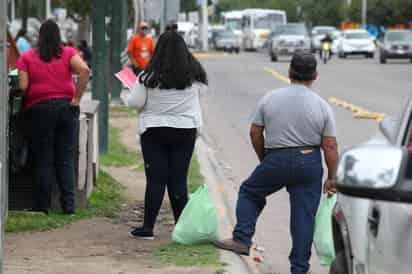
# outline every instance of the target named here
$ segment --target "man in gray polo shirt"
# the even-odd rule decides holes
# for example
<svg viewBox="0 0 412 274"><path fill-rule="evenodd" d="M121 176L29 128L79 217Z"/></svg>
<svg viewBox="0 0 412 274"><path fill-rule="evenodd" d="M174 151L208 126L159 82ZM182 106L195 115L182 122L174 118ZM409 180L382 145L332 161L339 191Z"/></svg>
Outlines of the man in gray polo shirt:
<svg viewBox="0 0 412 274"><path fill-rule="evenodd" d="M328 171L327 177L323 191L329 194L335 192L334 181L338 157L335 120L331 109L327 102L309 88L317 77L317 62L313 55L308 53L298 53L293 56L289 70L290 86L269 92L260 100L252 122L250 133L252 143L260 163L248 179L243 182L240 188L236 211L237 223L234 229L232 239L216 242L217 247L245 255L249 255L257 220L265 205L267 196L280 190L285 186L290 196L292 249L289 257L291 264L291 274L307 274L310 266L311 247L313 240L315 216L321 196L323 172L321 150L323 150Z"/></svg>

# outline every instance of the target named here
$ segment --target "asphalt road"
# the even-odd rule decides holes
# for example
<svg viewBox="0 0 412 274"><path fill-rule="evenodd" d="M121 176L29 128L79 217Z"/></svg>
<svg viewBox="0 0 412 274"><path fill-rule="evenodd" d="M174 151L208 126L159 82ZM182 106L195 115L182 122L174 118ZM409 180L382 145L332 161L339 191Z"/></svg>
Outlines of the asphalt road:
<svg viewBox="0 0 412 274"><path fill-rule="evenodd" d="M287 85L285 81L290 59L286 58L276 63L271 63L266 53L242 53L238 55L231 55L201 59L208 73L210 84L210 93L202 99L206 124L205 129L208 144L213 148L226 178L221 182L230 206L229 211L230 217L234 219L234 209L240 184L252 171L258 163L249 140L248 132L250 125L250 119L257 102L266 92ZM332 97L338 98L366 109L391 115L396 114L408 97L412 89L412 64L406 61L395 61L381 66L376 59L354 58L343 60L336 58L326 65L319 64L319 78L312 88L326 100ZM256 242L265 248L265 260L262 268L265 273L290 273L288 257L290 247L289 226L289 200L286 192L282 191L271 196L257 227ZM341 151L349 147L366 140L378 131L378 122L374 120L353 119L352 112L332 104L337 120L339 146ZM312 255L312 273L321 274L328 273L328 269L321 267L315 254ZM293 112L293 106L289 109Z"/></svg>

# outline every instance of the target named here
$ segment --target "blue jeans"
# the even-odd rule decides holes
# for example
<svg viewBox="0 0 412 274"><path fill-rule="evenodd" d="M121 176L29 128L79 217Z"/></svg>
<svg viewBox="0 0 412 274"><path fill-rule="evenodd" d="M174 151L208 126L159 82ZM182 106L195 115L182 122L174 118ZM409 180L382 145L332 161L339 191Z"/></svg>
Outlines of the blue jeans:
<svg viewBox="0 0 412 274"><path fill-rule="evenodd" d="M290 219L290 230L292 238L292 249L289 257L291 264L291 274L306 274L309 269L309 262L311 255L311 248L313 240L315 215L318 207L321 195L323 170L320 149L315 149L311 152L307 153L298 149L292 149L290 150L278 150L268 152L263 160L257 167L248 179L244 181L240 188L236 211L237 219L237 223L233 232L233 238L238 241L250 246L252 243L252 238L255 232L256 223L258 218L266 204L266 197L286 187L290 197L291 216Z"/></svg>
<svg viewBox="0 0 412 274"><path fill-rule="evenodd" d="M79 116L79 107L70 106L70 100L66 99L50 99L37 104L31 107L25 113L26 124L29 143L29 162L32 172L34 186L33 199L33 209L39 211L47 211L50 207L52 185L56 178L60 192L60 200L63 212L69 214L74 213L75 207L75 188L76 176L75 163Z"/></svg>

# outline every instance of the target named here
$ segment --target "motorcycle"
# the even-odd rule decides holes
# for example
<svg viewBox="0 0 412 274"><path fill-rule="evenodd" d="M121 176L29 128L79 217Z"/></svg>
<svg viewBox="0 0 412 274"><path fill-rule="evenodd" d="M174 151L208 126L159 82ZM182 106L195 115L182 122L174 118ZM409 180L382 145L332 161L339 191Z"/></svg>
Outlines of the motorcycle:
<svg viewBox="0 0 412 274"><path fill-rule="evenodd" d="M322 49L321 56L324 64L326 64L329 59L330 61L331 57L331 43L329 42L323 42L322 45Z"/></svg>

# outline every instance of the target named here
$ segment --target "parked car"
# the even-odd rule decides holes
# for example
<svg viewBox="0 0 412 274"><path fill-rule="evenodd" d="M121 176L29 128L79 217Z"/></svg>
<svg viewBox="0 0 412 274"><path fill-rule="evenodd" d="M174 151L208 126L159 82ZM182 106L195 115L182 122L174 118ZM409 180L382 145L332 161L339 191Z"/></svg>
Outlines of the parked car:
<svg viewBox="0 0 412 274"><path fill-rule="evenodd" d="M371 37L367 31L362 29L352 29L343 31L339 44L338 49L338 54L340 58L345 58L349 55L364 55L368 58L373 58L376 48L373 37Z"/></svg>
<svg viewBox="0 0 412 274"><path fill-rule="evenodd" d="M409 59L412 63L412 31L406 30L388 30L383 38L378 42L379 48L380 63L385 64L387 59L391 58L396 59Z"/></svg>
<svg viewBox="0 0 412 274"><path fill-rule="evenodd" d="M199 34L198 27L194 24L190 22L181 21L177 22L178 28L178 33L182 36L186 43L189 48L199 48L200 46Z"/></svg>
<svg viewBox="0 0 412 274"><path fill-rule="evenodd" d="M277 61L279 56L289 56L293 55L296 51L310 51L310 40L308 32L306 26L302 23L290 23L286 24L277 26L276 31L270 41L271 46L269 50L269 54L272 61Z"/></svg>
<svg viewBox="0 0 412 274"><path fill-rule="evenodd" d="M321 50L321 41L325 36L327 34L333 34L331 33L337 31L336 27L330 26L316 26L312 29L311 34L311 46L312 52L316 52Z"/></svg>
<svg viewBox="0 0 412 274"><path fill-rule="evenodd" d="M221 33L225 31L225 27L223 26L214 26L210 28L208 34L209 47L213 49L216 49L216 39L219 33Z"/></svg>
<svg viewBox="0 0 412 274"><path fill-rule="evenodd" d="M216 37L215 40L216 50L221 50L226 51L231 53L234 52L239 53L240 51L240 43L238 38L236 34L231 30L226 30L223 32L219 32Z"/></svg>
<svg viewBox="0 0 412 274"><path fill-rule="evenodd" d="M342 32L338 30L336 30L331 32L331 36L333 40L331 48L332 54L338 54L339 43L342 35Z"/></svg>
<svg viewBox="0 0 412 274"><path fill-rule="evenodd" d="M337 178L338 200L333 213L332 222L336 258L330 269L330 274L411 274L412 222L412 190L411 186L412 172L412 135L412 99L410 98L398 118L388 117L383 120L380 125L381 130L380 135L343 153L339 161L337 172Z"/></svg>

